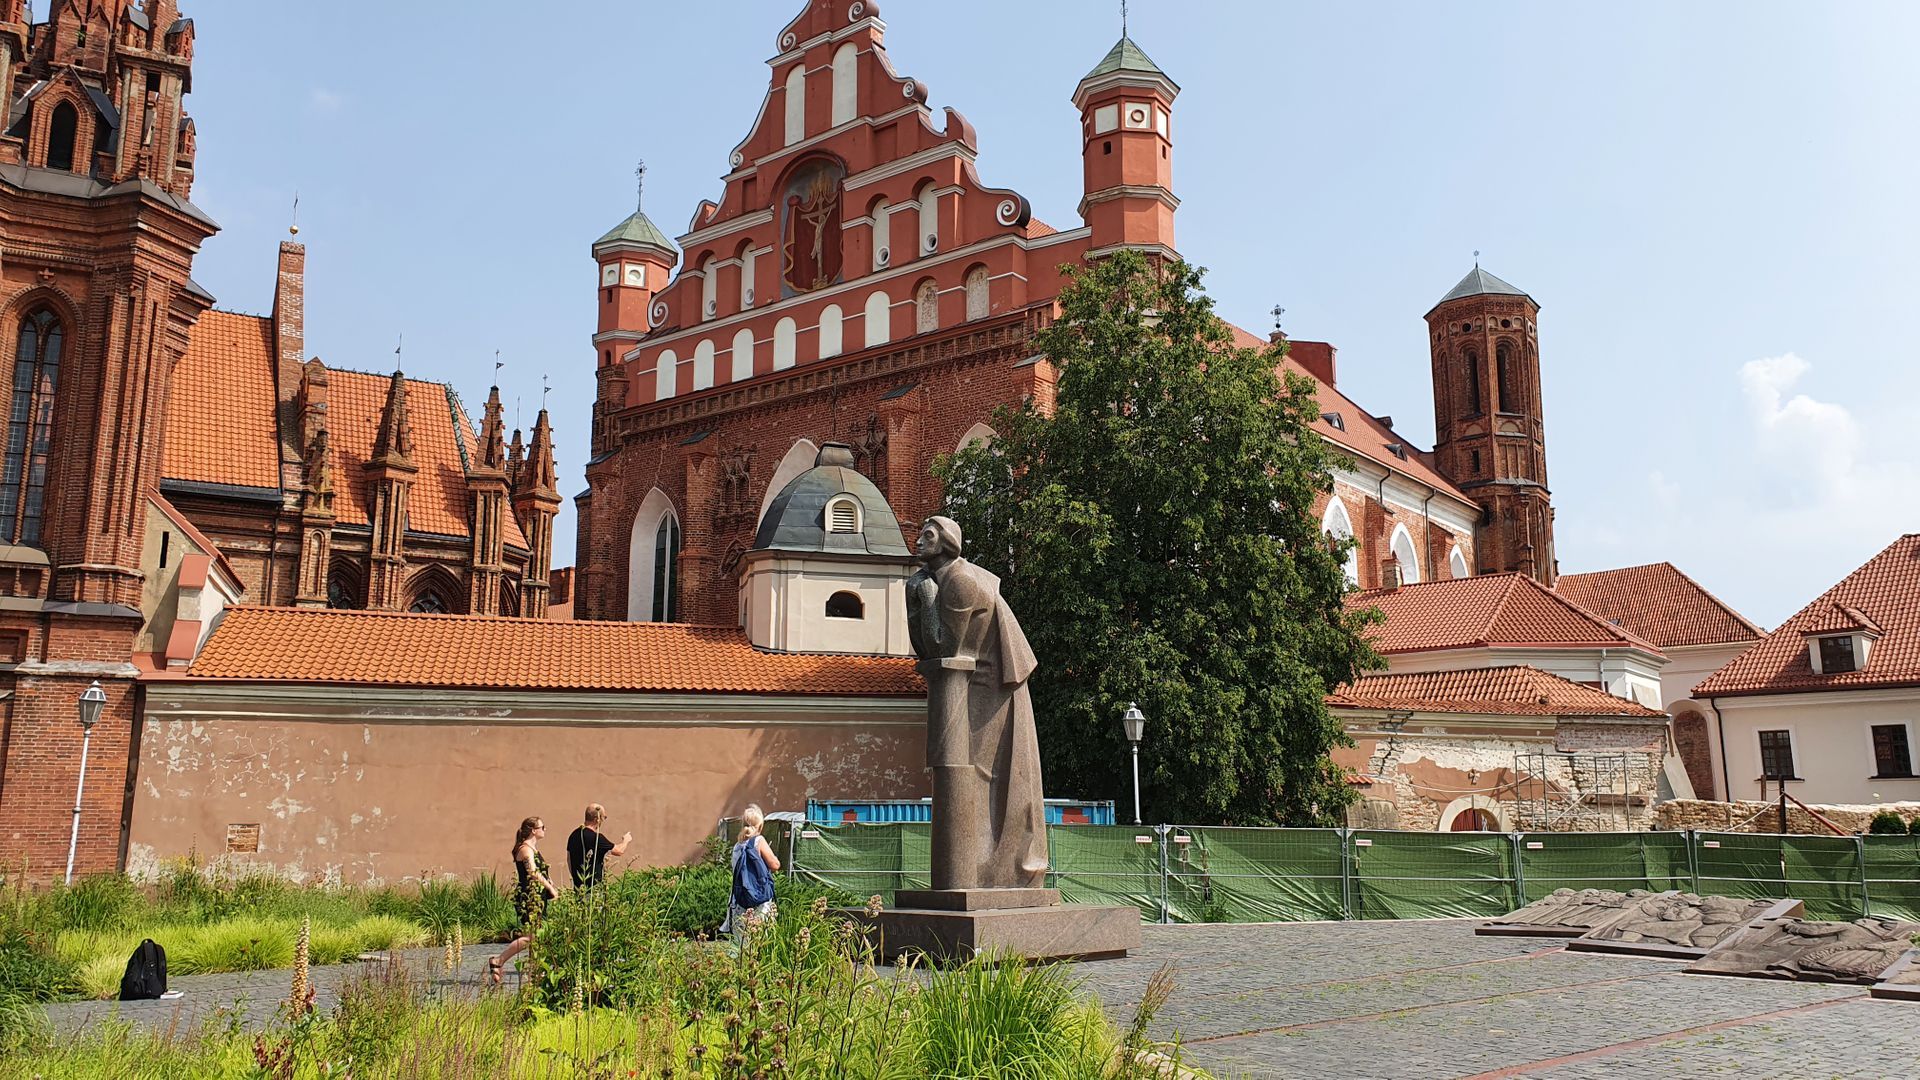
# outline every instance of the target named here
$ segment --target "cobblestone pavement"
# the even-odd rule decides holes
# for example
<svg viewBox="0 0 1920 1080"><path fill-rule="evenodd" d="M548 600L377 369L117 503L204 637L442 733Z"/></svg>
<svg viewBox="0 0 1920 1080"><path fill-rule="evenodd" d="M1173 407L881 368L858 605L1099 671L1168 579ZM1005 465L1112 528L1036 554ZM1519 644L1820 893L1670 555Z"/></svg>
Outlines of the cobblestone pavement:
<svg viewBox="0 0 1920 1080"><path fill-rule="evenodd" d="M1124 1021L1147 978L1164 961L1176 964L1177 989L1157 1024L1160 1038L1180 1037L1185 1060L1225 1077L1494 1078L1740 1077L1744 1080L1828 1078L1910 1078L1920 1074L1920 1005L1869 999L1864 988L1685 975L1679 962L1565 951L1552 939L1477 937L1465 920L1145 928L1146 948L1130 958L1083 966L1083 979Z"/></svg>
<svg viewBox="0 0 1920 1080"><path fill-rule="evenodd" d="M193 1031L209 1023L220 1025L232 1024L244 1030L258 1030L272 1018L289 991L290 970L175 977L169 980L170 988L184 992L180 999L136 1002L92 1001L48 1005L47 1013L57 1032L73 1033L104 1020L118 1020L154 1030ZM479 989L486 980L486 959L500 952L501 945L467 946L458 972L446 972L443 949L403 950L398 957L402 968L412 978L441 989ZM311 968L316 1008L330 1010L338 1003L339 989L352 979L369 974L377 965L368 962ZM510 967L504 978L509 989L516 987L518 975Z"/></svg>
<svg viewBox="0 0 1920 1080"><path fill-rule="evenodd" d="M1684 975L1676 961L1567 952L1551 939L1476 937L1465 920L1145 927L1145 948L1129 958L1083 965L1077 973L1124 1023L1150 975L1165 962L1175 965L1177 990L1158 1020L1157 1037L1181 1039L1186 1060L1223 1077L1462 1078L1739 1077L1743 1080L1861 1080L1920 1077L1920 1004L1871 1000L1862 988ZM287 971L176 978L180 1001L141 1003L90 1002L52 1006L48 1015L66 1032L114 1015L144 1026L184 1030L208 1021L258 1027L286 994ZM412 975L458 991L480 986L491 947L469 948L461 971L449 976L436 949L402 954ZM314 969L320 1007L331 1008L340 986L366 964Z"/></svg>

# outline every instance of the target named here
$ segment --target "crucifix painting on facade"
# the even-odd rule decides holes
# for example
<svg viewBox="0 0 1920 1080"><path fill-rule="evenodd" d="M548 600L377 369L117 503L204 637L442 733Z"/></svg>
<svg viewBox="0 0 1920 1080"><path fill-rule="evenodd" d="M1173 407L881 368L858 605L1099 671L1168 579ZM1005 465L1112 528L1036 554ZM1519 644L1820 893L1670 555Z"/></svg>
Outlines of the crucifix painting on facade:
<svg viewBox="0 0 1920 1080"><path fill-rule="evenodd" d="M790 177L784 194L783 245L783 281L795 293L815 291L837 282L842 266L841 237L844 169L834 162L821 160L804 165Z"/></svg>

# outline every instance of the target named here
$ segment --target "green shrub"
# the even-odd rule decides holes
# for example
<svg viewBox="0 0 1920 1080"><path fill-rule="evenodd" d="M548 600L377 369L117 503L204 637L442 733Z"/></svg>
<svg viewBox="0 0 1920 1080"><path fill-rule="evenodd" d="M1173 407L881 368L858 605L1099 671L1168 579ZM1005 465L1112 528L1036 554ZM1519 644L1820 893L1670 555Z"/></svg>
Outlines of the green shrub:
<svg viewBox="0 0 1920 1080"><path fill-rule="evenodd" d="M105 930L120 929L133 921L146 908L145 900L131 880L120 873L89 875L73 885L61 887L52 892L50 902L54 919L61 928L83 930Z"/></svg>
<svg viewBox="0 0 1920 1080"><path fill-rule="evenodd" d="M504 940L517 925L517 917L511 899L500 889L495 875L490 872L481 874L468 884L461 906L460 922L467 940L475 942Z"/></svg>
<svg viewBox="0 0 1920 1080"><path fill-rule="evenodd" d="M189 930L176 945L161 944L168 949L170 971L183 975L276 969L291 966L298 926L290 921L248 917L236 917Z"/></svg>
<svg viewBox="0 0 1920 1080"><path fill-rule="evenodd" d="M1908 832L1907 822L1899 814L1889 811L1881 811L1872 816L1867 833L1877 835L1904 834Z"/></svg>
<svg viewBox="0 0 1920 1080"><path fill-rule="evenodd" d="M55 953L50 942L32 935L21 928L0 930L0 999L12 997L29 1002L52 1001L77 987L74 966Z"/></svg>
<svg viewBox="0 0 1920 1080"><path fill-rule="evenodd" d="M459 883L446 880L422 880L413 913L414 920L424 927L434 943L444 943L452 932L452 928L463 921L465 894Z"/></svg>
<svg viewBox="0 0 1920 1080"><path fill-rule="evenodd" d="M1917 815L1908 821L1908 830L1910 834L1916 835L1920 835L1920 815Z"/></svg>
<svg viewBox="0 0 1920 1080"><path fill-rule="evenodd" d="M1061 966L998 961L978 956L962 966L935 971L915 1007L917 1051L923 1075L942 1077L1019 1077L1050 1078L1064 1075L1085 1049L1086 1033L1074 1022L1079 993Z"/></svg>
<svg viewBox="0 0 1920 1080"><path fill-rule="evenodd" d="M374 915L357 920L346 929L358 943L353 953L373 951L386 951L419 947L430 943L428 931L413 921L392 916Z"/></svg>

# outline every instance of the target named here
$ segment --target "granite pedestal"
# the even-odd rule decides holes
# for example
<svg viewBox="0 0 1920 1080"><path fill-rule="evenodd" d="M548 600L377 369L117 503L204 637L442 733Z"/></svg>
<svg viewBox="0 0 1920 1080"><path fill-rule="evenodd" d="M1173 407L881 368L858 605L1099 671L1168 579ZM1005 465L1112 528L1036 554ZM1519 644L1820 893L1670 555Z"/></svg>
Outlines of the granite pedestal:
<svg viewBox="0 0 1920 1080"><path fill-rule="evenodd" d="M1142 944L1141 913L1133 906L1062 905L1056 889L966 889L962 890L902 890L896 896L896 906L871 915L861 908L846 913L863 927L887 963L905 956L918 956L936 963L964 962L976 954L1036 960L1090 960L1122 957Z"/></svg>

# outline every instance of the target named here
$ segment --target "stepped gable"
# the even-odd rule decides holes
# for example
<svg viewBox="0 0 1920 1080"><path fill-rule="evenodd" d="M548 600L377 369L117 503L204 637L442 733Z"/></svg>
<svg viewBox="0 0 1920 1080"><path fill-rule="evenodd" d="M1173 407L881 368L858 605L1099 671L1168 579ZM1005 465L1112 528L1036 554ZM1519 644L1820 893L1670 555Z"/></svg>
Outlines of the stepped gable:
<svg viewBox="0 0 1920 1080"><path fill-rule="evenodd" d="M918 697L926 692L909 659L764 653L752 647L739 627L604 622L251 607L235 607L228 611L186 674L193 679L522 690Z"/></svg>
<svg viewBox="0 0 1920 1080"><path fill-rule="evenodd" d="M1375 649L1383 655L1464 648L1635 648L1660 656L1658 647L1554 593L1525 573L1505 573L1355 592L1345 601L1351 610L1379 609L1386 617L1386 623L1368 628Z"/></svg>
<svg viewBox="0 0 1920 1080"><path fill-rule="evenodd" d="M1669 562L1604 571L1560 576L1554 590L1569 600L1624 627L1663 648L1752 642L1763 638L1766 632L1739 614Z"/></svg>
<svg viewBox="0 0 1920 1080"><path fill-rule="evenodd" d="M1483 715L1550 716L1607 716L1666 721L1666 714L1532 667L1512 666L1464 670L1368 675L1327 695L1327 704L1338 707Z"/></svg>
<svg viewBox="0 0 1920 1080"><path fill-rule="evenodd" d="M1807 606L1772 633L1703 681L1693 692L1695 698L1920 686L1920 532L1903 536ZM1859 630L1875 636L1862 670L1829 675L1814 674L1807 639L1809 635Z"/></svg>

